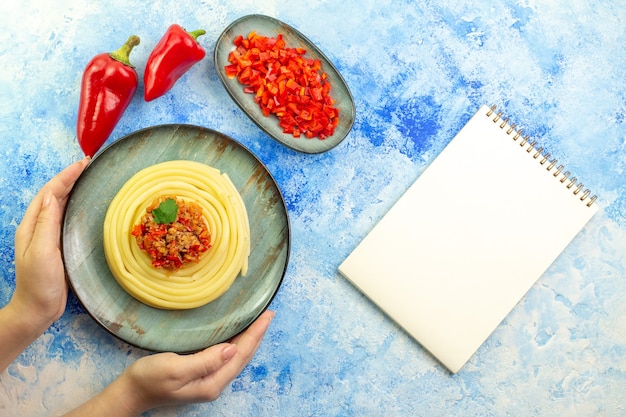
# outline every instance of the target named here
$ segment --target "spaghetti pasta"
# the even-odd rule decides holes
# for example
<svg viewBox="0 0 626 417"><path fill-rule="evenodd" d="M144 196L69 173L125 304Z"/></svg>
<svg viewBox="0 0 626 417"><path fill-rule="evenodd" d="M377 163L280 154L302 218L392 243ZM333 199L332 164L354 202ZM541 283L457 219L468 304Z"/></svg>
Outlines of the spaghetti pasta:
<svg viewBox="0 0 626 417"><path fill-rule="evenodd" d="M153 165L138 172L125 183L110 203L104 222L104 250L107 263L115 279L131 296L150 306L163 309L178 310L195 308L209 303L225 293L239 274L246 275L250 250L250 229L246 208L241 196L227 174L207 165L187 160L174 160ZM150 256L140 249L131 233L133 226L139 222L147 207L158 197L163 195L175 195L180 199L198 204L201 208L211 236L211 247L197 262L180 269L171 270L152 267Z"/></svg>

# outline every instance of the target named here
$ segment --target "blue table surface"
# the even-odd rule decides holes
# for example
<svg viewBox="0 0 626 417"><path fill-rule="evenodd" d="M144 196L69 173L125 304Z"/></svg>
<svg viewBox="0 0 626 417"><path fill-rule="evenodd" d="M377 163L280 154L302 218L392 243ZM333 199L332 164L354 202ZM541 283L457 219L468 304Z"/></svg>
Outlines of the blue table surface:
<svg viewBox="0 0 626 417"><path fill-rule="evenodd" d="M265 163L283 192L291 223L291 258L282 286L270 307L278 313L257 355L215 403L152 410L148 416L409 416L626 416L626 134L626 8L621 0L578 1L528 0L463 1L361 0L292 2L284 0L180 0L176 2L127 0L54 2L25 0L4 5L0 17L0 306L9 300L14 288L13 236L27 206L40 187L63 167L82 157L75 133L80 78L85 64L95 54L116 49L132 33L143 39L130 56L141 78L150 51L171 22L208 31L200 40L208 56L188 72L166 96L145 104L142 85L107 143L141 128L164 123L190 123L218 130L242 142ZM495 104L571 170L599 197L600 210L459 373L453 376L336 271L343 260L482 104ZM240 111L219 81L211 55L220 32L238 17L252 13L271 15L297 28L319 46L340 70L351 90L358 110L354 127L344 142L329 152L313 155L296 152L273 141ZM145 352L121 342L99 327L72 295L65 314L0 376L0 415L58 415L95 394Z"/></svg>

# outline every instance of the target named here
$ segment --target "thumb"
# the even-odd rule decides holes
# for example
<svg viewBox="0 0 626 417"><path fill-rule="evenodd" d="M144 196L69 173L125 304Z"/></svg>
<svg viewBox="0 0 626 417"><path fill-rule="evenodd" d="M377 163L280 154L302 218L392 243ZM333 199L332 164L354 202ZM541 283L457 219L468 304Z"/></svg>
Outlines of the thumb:
<svg viewBox="0 0 626 417"><path fill-rule="evenodd" d="M37 246L37 250L47 252L47 249L57 250L59 246L60 234L60 224L61 220L59 204L57 200L54 196L51 191L46 191L43 197L41 209L37 218L37 222L33 233L32 244ZM52 241L55 244L51 245Z"/></svg>
<svg viewBox="0 0 626 417"><path fill-rule="evenodd" d="M181 362L181 370L192 379L197 379L209 376L217 371L229 361L237 353L238 349L237 345L229 343L222 344L213 346L201 351L183 358Z"/></svg>

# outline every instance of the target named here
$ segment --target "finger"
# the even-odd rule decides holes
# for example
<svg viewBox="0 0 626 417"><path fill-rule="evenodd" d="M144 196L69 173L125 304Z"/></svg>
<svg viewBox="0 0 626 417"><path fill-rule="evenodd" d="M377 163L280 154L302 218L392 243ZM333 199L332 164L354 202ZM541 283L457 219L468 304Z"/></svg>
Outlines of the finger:
<svg viewBox="0 0 626 417"><path fill-rule="evenodd" d="M67 197L75 182L88 164L90 159L85 158L80 161L71 164L49 181L38 193L28 207L21 222L16 231L16 246L21 242L30 242L36 226L38 217L43 204L43 196L46 192L50 192L59 202L59 209L63 212Z"/></svg>
<svg viewBox="0 0 626 417"><path fill-rule="evenodd" d="M274 316L274 311L266 311L244 332L232 339L231 343L237 345L238 350L236 355L232 359L216 372L215 377L216 383L224 387L236 377L251 360L259 346Z"/></svg>
<svg viewBox="0 0 626 417"><path fill-rule="evenodd" d="M22 256L27 250L32 238L38 219L43 201L43 196L39 193L31 202L26 211L22 220L16 229L15 238L15 244L16 256Z"/></svg>
<svg viewBox="0 0 626 417"><path fill-rule="evenodd" d="M231 342L237 344L239 348L239 352L243 354L253 353L260 344L275 314L275 312L267 310L263 313L248 329L231 340Z"/></svg>
<svg viewBox="0 0 626 417"><path fill-rule="evenodd" d="M61 211L64 209L69 194L75 183L82 173L90 161L90 157L86 157L70 165L63 170L52 179L47 185L52 192L54 196L58 199Z"/></svg>
<svg viewBox="0 0 626 417"><path fill-rule="evenodd" d="M212 388L220 392L239 374L252 357L257 349L274 315L273 312L268 311L263 314L244 332L235 338L231 342L213 346L195 354L182 358L179 368L182 374L188 376L190 380L195 380L210 376Z"/></svg>
<svg viewBox="0 0 626 417"><path fill-rule="evenodd" d="M191 380L199 379L213 374L221 368L234 357L238 350L238 346L230 343L223 343L208 348L195 354L181 357L179 368L180 373L186 376Z"/></svg>
<svg viewBox="0 0 626 417"><path fill-rule="evenodd" d="M32 245L29 249L36 251L37 257L44 259L48 259L53 256L60 246L60 233L61 213L58 202L48 190L43 196L43 203L33 232Z"/></svg>

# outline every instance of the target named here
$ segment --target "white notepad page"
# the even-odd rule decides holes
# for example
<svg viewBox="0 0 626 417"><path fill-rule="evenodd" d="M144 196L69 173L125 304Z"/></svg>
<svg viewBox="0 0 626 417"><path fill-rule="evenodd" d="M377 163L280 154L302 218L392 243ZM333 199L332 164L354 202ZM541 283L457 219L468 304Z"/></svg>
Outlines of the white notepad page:
<svg viewBox="0 0 626 417"><path fill-rule="evenodd" d="M565 170L542 151L534 147L490 108L484 105L473 117L340 266L338 270L452 372L458 372L505 317L596 212L599 206L579 181L563 175Z"/></svg>

